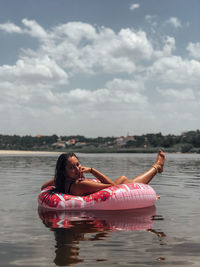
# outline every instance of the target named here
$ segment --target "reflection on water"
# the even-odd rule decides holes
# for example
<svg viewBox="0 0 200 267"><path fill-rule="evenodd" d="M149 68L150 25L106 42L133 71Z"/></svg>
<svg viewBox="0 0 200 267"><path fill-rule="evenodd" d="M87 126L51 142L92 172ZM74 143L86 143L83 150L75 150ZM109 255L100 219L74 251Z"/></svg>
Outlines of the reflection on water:
<svg viewBox="0 0 200 267"><path fill-rule="evenodd" d="M56 211L51 211L40 208L37 210L40 218L46 227L50 228L55 234L56 246L54 263L59 266L65 266L84 261L79 257L79 247L78 245L80 241L95 241L104 239L113 231L127 231L146 230L160 237L165 236L164 233L159 233L152 229L153 223L153 217L156 221L156 210L155 206L137 210L121 211L90 211L78 212ZM86 237L89 234L95 234L90 238ZM100 259L105 260L109 259Z"/></svg>
<svg viewBox="0 0 200 267"><path fill-rule="evenodd" d="M154 222L152 218L156 218L156 209L154 205L152 207L140 209L133 210L115 211L83 211L79 212L73 211L74 212L66 211L61 211L47 210L40 208L38 209L38 213L44 224L48 227L55 228L55 229L60 228L68 228L73 227L71 223L90 220L90 225L93 220L93 227L100 228L113 231L118 230L144 230L152 228Z"/></svg>

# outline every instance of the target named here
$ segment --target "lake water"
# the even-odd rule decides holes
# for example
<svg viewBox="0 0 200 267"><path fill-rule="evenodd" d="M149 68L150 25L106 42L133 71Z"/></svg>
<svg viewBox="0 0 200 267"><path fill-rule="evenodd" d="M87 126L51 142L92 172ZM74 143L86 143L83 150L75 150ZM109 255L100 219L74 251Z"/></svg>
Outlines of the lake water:
<svg viewBox="0 0 200 267"><path fill-rule="evenodd" d="M142 210L113 212L65 213L67 214L38 212L37 197L40 191L40 186L54 174L54 166L59 153L30 153L24 154L0 153L0 266L65 266L74 265L82 267L89 266L200 266L200 193L200 155L190 154L168 154L164 174L158 175L152 180L151 184L161 198L154 207ZM113 179L121 175L133 177L147 170L155 160L157 154L78 154L83 165L98 169Z"/></svg>

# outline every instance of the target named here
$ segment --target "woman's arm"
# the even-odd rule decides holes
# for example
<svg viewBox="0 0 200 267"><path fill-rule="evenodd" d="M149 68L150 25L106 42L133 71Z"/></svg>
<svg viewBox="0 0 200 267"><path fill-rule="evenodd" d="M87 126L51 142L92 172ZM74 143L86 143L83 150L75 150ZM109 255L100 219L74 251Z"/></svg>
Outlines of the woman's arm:
<svg viewBox="0 0 200 267"><path fill-rule="evenodd" d="M54 186L55 184L55 179L52 179L46 182L42 185L41 190L42 190L47 187L50 186Z"/></svg>
<svg viewBox="0 0 200 267"><path fill-rule="evenodd" d="M74 195L79 196L80 196L97 192L101 190L109 187L113 185L111 184L98 183L96 182L90 181L86 181L82 180L84 181L77 181L77 182L72 184L70 192Z"/></svg>
<svg viewBox="0 0 200 267"><path fill-rule="evenodd" d="M82 167L82 173L91 173L93 175L103 183L105 184L109 184L111 187L111 185L115 185L115 183L109 178L108 177L97 170L93 168L86 167Z"/></svg>

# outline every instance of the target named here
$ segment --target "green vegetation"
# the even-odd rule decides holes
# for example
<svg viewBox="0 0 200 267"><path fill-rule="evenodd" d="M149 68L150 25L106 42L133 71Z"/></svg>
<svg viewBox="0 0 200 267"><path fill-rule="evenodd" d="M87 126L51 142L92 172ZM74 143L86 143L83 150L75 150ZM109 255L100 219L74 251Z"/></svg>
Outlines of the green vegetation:
<svg viewBox="0 0 200 267"><path fill-rule="evenodd" d="M183 133L180 135L169 135L171 134L165 136L160 133L154 134L139 135L134 136L124 137L105 137L89 138L82 136L78 135L72 136L60 136L55 135L49 136L41 136L43 135L34 136L4 135L0 135L0 150L27 150L60 151L69 151L91 153L100 153L104 152L117 153L143 153L156 152L159 148L163 149L167 152L196 153L200 153L200 130L190 131Z"/></svg>

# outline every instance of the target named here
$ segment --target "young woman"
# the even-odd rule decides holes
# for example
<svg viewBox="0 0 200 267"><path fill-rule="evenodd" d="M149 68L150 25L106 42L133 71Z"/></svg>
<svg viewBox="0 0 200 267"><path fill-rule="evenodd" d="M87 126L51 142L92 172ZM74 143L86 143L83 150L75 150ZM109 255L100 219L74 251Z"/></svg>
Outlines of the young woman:
<svg viewBox="0 0 200 267"><path fill-rule="evenodd" d="M55 178L47 182L43 185L41 189L43 189L48 186L54 185L56 189L53 189L53 192L57 192L69 194L79 196L81 196L89 194L94 193L102 189L115 185L130 183L141 183L148 184L155 175L162 172L165 160L165 154L161 151L159 151L155 162L151 168L147 171L140 175L134 178L130 179L124 176L120 176L120 177L113 181L109 178L94 168L86 167L81 166L78 157L74 153L62 154L59 157L56 164L55 174ZM95 177L100 180L101 183L90 181L84 179L84 173L91 173Z"/></svg>

